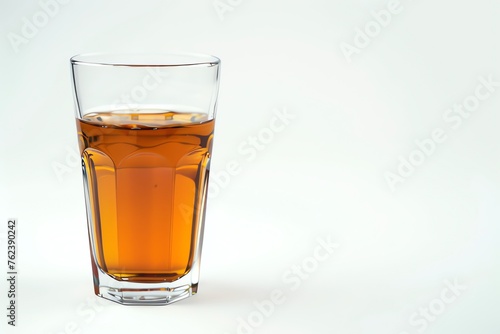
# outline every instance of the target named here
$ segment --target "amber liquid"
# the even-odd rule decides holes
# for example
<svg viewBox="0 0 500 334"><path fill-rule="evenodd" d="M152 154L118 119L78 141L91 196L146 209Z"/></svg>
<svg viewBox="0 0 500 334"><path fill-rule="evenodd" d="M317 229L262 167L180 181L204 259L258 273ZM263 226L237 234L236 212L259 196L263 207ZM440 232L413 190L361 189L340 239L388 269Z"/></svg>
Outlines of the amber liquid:
<svg viewBox="0 0 500 334"><path fill-rule="evenodd" d="M92 113L85 115L83 120L77 120L80 147L84 164L84 175L87 193L87 208L89 219L91 244L96 265L109 275L117 279L135 282L172 282L186 274L191 268L197 247L202 219L208 175L208 167L213 137L214 121L201 114L158 111Z"/></svg>

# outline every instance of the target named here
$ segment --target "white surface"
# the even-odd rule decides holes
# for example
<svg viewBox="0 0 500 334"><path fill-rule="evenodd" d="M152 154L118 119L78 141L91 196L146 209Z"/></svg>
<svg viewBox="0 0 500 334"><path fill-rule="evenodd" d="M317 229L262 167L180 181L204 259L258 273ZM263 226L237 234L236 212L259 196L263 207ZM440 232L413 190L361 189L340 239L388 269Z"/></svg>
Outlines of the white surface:
<svg viewBox="0 0 500 334"><path fill-rule="evenodd" d="M0 6L0 104L2 129L0 133L0 220L18 217L20 238L18 327L10 328L2 315L1 333L105 333L109 332L246 333L438 334L499 333L500 296L500 175L499 126L500 86L458 127L442 118L447 109L474 94L480 76L500 81L499 4L493 0L461 1L402 0L390 23L348 62L341 50L342 43L353 43L357 29L374 23L370 11L387 8L388 1L307 1L221 0L233 7L220 18L211 1L118 1L74 0L64 4L40 31L16 52L9 41L9 33L21 34L23 18L30 19L42 9L37 1L1 1ZM229 162L236 161L240 167L227 186L209 200L199 295L168 307L125 307L103 301L94 310L85 303L98 300L93 296L80 171L71 152L77 151L68 58L77 53L110 51L179 51L209 53L222 58L222 74L212 178L221 173ZM407 158L418 148L414 141L427 139L439 127L447 138L392 192L383 174L397 170L400 155ZM283 107L295 117L255 156L237 149L249 147L248 137L258 135ZM311 259L320 239L329 236L340 245L303 280L288 270L295 264L315 265ZM277 288L284 296L258 327L239 329L239 318L259 320L254 302L268 299ZM467 288L454 299L445 282L457 281ZM419 314L421 308L433 307L438 314L429 322ZM59 178L53 168L54 163L68 167ZM0 260L6 259L4 226ZM0 295L5 296L7 282L2 280Z"/></svg>

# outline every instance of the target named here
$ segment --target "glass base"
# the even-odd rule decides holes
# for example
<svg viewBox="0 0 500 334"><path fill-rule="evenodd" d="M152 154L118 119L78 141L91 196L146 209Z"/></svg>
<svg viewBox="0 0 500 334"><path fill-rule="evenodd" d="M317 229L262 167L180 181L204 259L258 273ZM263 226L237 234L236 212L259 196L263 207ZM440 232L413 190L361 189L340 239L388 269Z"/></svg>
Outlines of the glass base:
<svg viewBox="0 0 500 334"><path fill-rule="evenodd" d="M126 288L120 289L102 286L100 288L98 296L124 305L167 305L186 298L194 294L192 286L187 285L175 288L161 287L152 289L150 288L145 289L137 288Z"/></svg>
<svg viewBox="0 0 500 334"><path fill-rule="evenodd" d="M103 272L100 268L96 268L97 274L97 278L94 271L94 286L96 295L105 299L124 305L167 305L184 299L196 294L198 287L198 274L199 270L198 266L193 266L191 271L179 279L173 282L151 283L141 283L121 281L115 279Z"/></svg>

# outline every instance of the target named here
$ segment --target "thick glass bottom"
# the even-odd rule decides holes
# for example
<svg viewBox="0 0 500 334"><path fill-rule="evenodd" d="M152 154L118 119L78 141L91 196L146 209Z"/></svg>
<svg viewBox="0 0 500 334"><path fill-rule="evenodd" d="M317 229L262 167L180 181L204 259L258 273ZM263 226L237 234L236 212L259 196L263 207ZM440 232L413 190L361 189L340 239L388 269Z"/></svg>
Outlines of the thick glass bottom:
<svg viewBox="0 0 500 334"><path fill-rule="evenodd" d="M129 282L116 280L105 273L99 268L94 273L94 286L96 295L105 299L124 305L167 305L184 299L196 294L198 286L199 266L194 266L190 272L174 282L146 283Z"/></svg>

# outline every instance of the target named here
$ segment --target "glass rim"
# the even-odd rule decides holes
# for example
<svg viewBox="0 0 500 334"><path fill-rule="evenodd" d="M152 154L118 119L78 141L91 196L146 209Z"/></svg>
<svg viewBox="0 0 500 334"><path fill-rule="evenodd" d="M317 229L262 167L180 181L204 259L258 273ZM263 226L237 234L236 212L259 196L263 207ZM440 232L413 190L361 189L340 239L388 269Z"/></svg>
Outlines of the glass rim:
<svg viewBox="0 0 500 334"><path fill-rule="evenodd" d="M118 67L179 67L202 66L215 66L220 64L220 59L213 55L197 53L83 53L70 57L71 65L109 66Z"/></svg>

